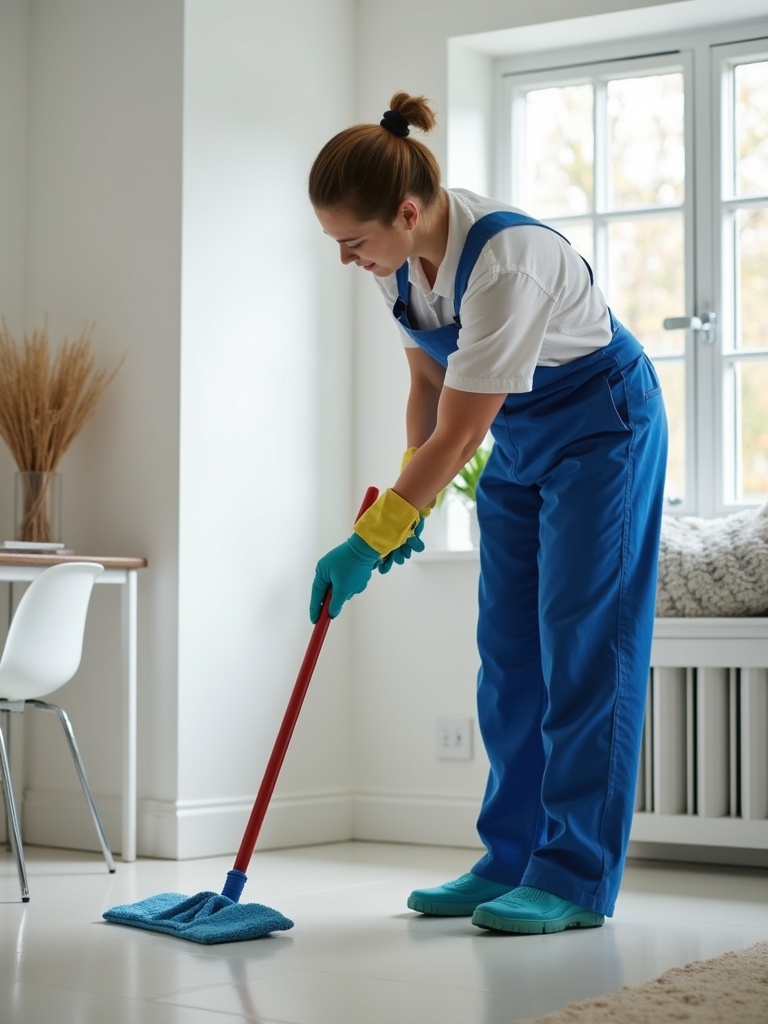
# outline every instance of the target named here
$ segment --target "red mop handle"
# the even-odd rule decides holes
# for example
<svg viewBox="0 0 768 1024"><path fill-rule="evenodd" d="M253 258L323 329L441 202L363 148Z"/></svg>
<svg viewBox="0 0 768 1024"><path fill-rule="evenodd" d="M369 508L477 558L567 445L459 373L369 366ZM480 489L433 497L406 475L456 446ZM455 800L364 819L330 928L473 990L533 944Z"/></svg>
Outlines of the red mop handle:
<svg viewBox="0 0 768 1024"><path fill-rule="evenodd" d="M324 600L319 617L315 625L270 757L234 865L234 870L245 873L251 858L296 724L304 701L305 696L331 620L328 610L330 589ZM377 488L369 487L357 515L356 520L374 503L379 493Z"/></svg>

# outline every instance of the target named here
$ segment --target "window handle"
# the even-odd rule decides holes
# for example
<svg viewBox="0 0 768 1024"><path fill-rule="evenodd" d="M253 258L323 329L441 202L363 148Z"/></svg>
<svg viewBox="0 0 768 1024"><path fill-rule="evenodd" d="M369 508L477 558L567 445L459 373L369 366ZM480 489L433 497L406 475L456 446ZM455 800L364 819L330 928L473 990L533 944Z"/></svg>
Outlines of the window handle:
<svg viewBox="0 0 768 1024"><path fill-rule="evenodd" d="M716 315L713 311L702 312L699 316L675 317L665 318L663 322L663 328L666 330L691 330L703 333L708 343L713 343L716 319Z"/></svg>

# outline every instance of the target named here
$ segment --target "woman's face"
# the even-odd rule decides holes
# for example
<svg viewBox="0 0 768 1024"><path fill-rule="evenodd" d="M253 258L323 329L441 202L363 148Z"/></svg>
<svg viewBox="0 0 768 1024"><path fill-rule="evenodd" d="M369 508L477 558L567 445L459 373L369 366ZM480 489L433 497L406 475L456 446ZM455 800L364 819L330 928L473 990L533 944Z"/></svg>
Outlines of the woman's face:
<svg viewBox="0 0 768 1024"><path fill-rule="evenodd" d="M411 220L408 212L402 208L391 226L378 220L368 221L359 221L342 207L315 209L317 218L325 233L338 243L341 262L345 265L352 263L377 276L386 277L394 273L411 254Z"/></svg>

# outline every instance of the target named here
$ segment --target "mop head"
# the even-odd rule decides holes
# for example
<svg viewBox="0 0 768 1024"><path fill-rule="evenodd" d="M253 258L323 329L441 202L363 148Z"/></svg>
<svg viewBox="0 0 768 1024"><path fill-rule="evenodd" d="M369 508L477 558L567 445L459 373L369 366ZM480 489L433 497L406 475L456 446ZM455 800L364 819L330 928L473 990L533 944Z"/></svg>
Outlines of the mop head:
<svg viewBox="0 0 768 1024"><path fill-rule="evenodd" d="M264 937L272 932L291 929L294 923L272 908L258 904L240 904L226 896L210 892L202 892L190 897L175 893L162 893L136 903L113 907L102 915L109 922L160 932L203 944L214 944L249 940Z"/></svg>

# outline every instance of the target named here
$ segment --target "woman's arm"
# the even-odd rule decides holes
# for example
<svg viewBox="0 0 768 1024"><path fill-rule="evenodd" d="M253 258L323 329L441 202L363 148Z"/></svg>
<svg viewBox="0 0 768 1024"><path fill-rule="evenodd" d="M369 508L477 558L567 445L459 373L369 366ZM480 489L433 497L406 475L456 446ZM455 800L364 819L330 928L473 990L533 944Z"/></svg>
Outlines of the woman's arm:
<svg viewBox="0 0 768 1024"><path fill-rule="evenodd" d="M420 447L432 434L436 426L438 406L446 370L422 348L405 348L410 371L410 390L406 408L406 425L407 447Z"/></svg>
<svg viewBox="0 0 768 1024"><path fill-rule="evenodd" d="M473 455L486 436L491 424L507 395L466 392L444 386L444 369L422 349L406 349L411 371L411 385L406 414L408 445L418 449L393 486L393 490L417 509L427 506L454 477Z"/></svg>

